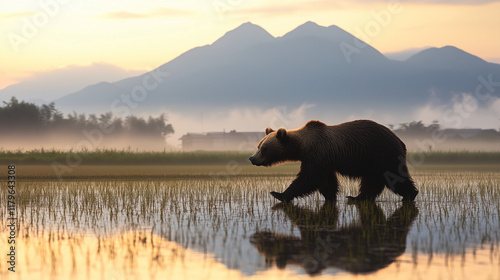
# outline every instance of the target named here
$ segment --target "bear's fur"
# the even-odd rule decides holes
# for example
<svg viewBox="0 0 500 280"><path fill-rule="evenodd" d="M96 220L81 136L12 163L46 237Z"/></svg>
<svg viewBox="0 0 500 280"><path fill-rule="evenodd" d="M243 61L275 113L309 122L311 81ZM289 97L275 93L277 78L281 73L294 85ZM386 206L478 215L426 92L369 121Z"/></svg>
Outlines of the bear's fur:
<svg viewBox="0 0 500 280"><path fill-rule="evenodd" d="M308 195L317 190L328 200L335 200L338 192L338 186L337 173L352 178L361 178L360 189L358 197L348 197L352 200L373 200L383 191L384 185L407 201L413 201L418 192L409 174L406 162L406 148L404 143L389 129L375 122L368 120L358 120L330 126L319 121L313 120L301 128L293 130L286 130L282 127L276 131L266 127L266 136L259 142L257 152L249 158L252 164L259 166L270 166L284 162L301 161L301 168L295 179L283 193L271 192L274 197L281 201L290 201L297 197L302 197Z"/></svg>

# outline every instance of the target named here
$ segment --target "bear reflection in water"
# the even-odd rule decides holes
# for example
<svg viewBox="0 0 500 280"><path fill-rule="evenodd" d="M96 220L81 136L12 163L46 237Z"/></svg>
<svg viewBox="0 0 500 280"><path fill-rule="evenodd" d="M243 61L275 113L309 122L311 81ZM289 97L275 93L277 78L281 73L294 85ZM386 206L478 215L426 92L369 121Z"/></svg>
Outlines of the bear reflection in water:
<svg viewBox="0 0 500 280"><path fill-rule="evenodd" d="M272 266L274 262L278 268L284 268L288 265L302 266L309 275L320 274L325 268L338 268L353 273L371 273L388 266L405 252L407 235L413 222L418 215L418 210L413 202L406 202L400 207L387 219L382 210L375 202L368 201L355 204L359 215L359 221L353 221L350 225L337 227L338 219L338 210L335 204L327 202L317 212L291 204L278 203L272 209L283 211L293 224L299 228L301 238L265 231L257 232L251 236L250 241L266 259L266 264Z"/></svg>

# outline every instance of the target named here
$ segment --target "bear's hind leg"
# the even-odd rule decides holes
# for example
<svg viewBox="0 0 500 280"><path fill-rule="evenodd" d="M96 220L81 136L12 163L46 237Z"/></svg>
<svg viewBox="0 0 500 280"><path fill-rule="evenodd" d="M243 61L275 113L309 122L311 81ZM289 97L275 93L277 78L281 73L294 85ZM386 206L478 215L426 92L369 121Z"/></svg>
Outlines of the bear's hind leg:
<svg viewBox="0 0 500 280"><path fill-rule="evenodd" d="M414 201L414 200L418 193L418 191L411 177L406 177L401 180L403 181L398 181L394 184L395 186L395 190L393 190L395 193L403 197L402 201Z"/></svg>
<svg viewBox="0 0 500 280"><path fill-rule="evenodd" d="M401 166L399 170L393 172L387 171L384 175L386 181L386 185L390 190L399 195L403 197L403 201L414 201L414 200L418 193L418 191L408 171L406 164Z"/></svg>
<svg viewBox="0 0 500 280"><path fill-rule="evenodd" d="M320 193L324 196L326 201L335 201L339 189L338 180L336 175L334 172L325 177L325 181L323 182L322 183L318 189Z"/></svg>

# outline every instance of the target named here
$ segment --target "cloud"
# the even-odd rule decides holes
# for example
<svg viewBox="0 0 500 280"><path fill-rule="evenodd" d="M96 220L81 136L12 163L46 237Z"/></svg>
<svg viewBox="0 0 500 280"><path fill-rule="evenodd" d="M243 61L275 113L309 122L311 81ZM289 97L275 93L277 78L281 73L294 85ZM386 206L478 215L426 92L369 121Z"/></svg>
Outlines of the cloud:
<svg viewBox="0 0 500 280"><path fill-rule="evenodd" d="M498 129L500 126L500 98L491 95L486 102L482 102L470 93L463 93L455 96L450 102L441 105L431 103L419 108L415 110L415 120L421 120L425 123L430 123L436 119L442 127L449 128L469 128Z"/></svg>
<svg viewBox="0 0 500 280"><path fill-rule="evenodd" d="M397 1L403 4L438 4L443 5L441 4L450 5L480 5L500 2L500 0L410 0L404 0L402 1ZM355 2L360 3L370 4L381 3L387 3L387 1L379 0L355 0Z"/></svg>
<svg viewBox="0 0 500 280"><path fill-rule="evenodd" d="M393 60L404 61L406 60L417 53L418 53L426 49L431 48L430 46L424 46L426 47L413 48L405 49L400 51L384 53L384 55L388 58Z"/></svg>
<svg viewBox="0 0 500 280"><path fill-rule="evenodd" d="M228 12L234 15L246 15L244 16L252 15L269 16L284 15L288 15L292 13L299 12L323 11L326 10L343 8L347 6L340 4L335 1L307 1L296 3L290 3L288 2L280 4L267 4L263 6L260 6L248 8L234 9Z"/></svg>
<svg viewBox="0 0 500 280"><path fill-rule="evenodd" d="M102 19L123 20L127 20L142 19L162 17L182 17L194 14L192 11L162 7L157 7L159 8L152 9L143 13L124 11L109 12L104 14L99 15L96 17Z"/></svg>
<svg viewBox="0 0 500 280"><path fill-rule="evenodd" d="M485 59L487 61L493 63L500 64L500 57L489 57Z"/></svg>
<svg viewBox="0 0 500 280"><path fill-rule="evenodd" d="M384 0L357 0L349 2L345 1L330 1L322 0L308 1L307 0L293 3L287 2L268 4L245 8L231 9L228 13L235 15L255 15L266 16L287 15L298 12L302 13L306 12L335 10L348 9L365 5L384 4L388 4L388 2ZM403 4L425 4L430 5L434 4L439 5L479 5L500 2L500 0L420 0L412 1L405 0L401 1L394 1Z"/></svg>

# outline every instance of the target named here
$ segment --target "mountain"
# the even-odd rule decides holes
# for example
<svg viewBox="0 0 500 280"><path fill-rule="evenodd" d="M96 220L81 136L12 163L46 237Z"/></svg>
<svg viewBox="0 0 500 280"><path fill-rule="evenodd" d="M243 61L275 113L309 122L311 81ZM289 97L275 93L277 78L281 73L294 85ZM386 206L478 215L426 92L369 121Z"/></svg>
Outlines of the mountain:
<svg viewBox="0 0 500 280"><path fill-rule="evenodd" d="M117 87L114 83L104 82L100 82L100 83L93 85L88 86L77 92L80 93L73 96L71 101L77 104L85 104L89 102L89 100L99 100L100 103L104 105L109 105L106 111L110 111L112 103L116 97L109 94L110 92L114 92L117 94L125 94L128 92ZM81 111L75 108L74 111Z"/></svg>
<svg viewBox="0 0 500 280"><path fill-rule="evenodd" d="M129 71L111 64L101 63L93 63L93 64L81 66L77 65L72 65L43 72L34 73L23 81L0 90L0 101L10 100L11 96L16 96L19 100L23 100L39 104L47 103L71 93L81 90L89 85L98 83L103 81L117 81L129 76L140 74L136 71Z"/></svg>
<svg viewBox="0 0 500 280"><path fill-rule="evenodd" d="M56 100L56 106L66 111L83 110L90 112L108 111L118 108L142 112L163 111L192 115L201 112L215 112L232 108L272 108L278 106L299 106L303 104L316 104L315 110L327 113L333 111L344 114L364 110L375 109L381 112L396 112L405 113L412 108L426 103L431 96L443 102L449 101L458 93L475 91L479 76L500 76L500 65L487 62L455 47L432 48L421 51L404 61L390 60L373 47L336 26L323 27L311 22L307 22L282 36L275 38L262 28L251 23L245 23L226 34L211 44L192 49L152 71L142 75L111 83L99 83L67 95Z"/></svg>
<svg viewBox="0 0 500 280"><path fill-rule="evenodd" d="M480 58L455 47L451 46L446 46L441 48L430 48L422 51L414 55L407 59L407 63L412 65L421 67L427 70L433 70L437 69L442 70L465 69L469 68L480 69L489 63Z"/></svg>
<svg viewBox="0 0 500 280"><path fill-rule="evenodd" d="M345 60L346 51L349 52L353 46L355 49L355 53L365 58L365 59L369 57L385 61L386 57L376 49L345 31L339 27L334 25L327 27L320 26L313 22L307 22L302 25L289 32L283 36L284 39L311 38L309 39L318 38L323 38L338 46L342 51L342 47L346 48L342 54L342 55ZM363 47L360 47L356 44L359 44Z"/></svg>
<svg viewBox="0 0 500 280"><path fill-rule="evenodd" d="M263 43L270 42L274 37L261 27L248 22L241 25L237 28L228 32L222 37L214 42L212 45L220 47L226 47L230 48L245 47L251 45Z"/></svg>

